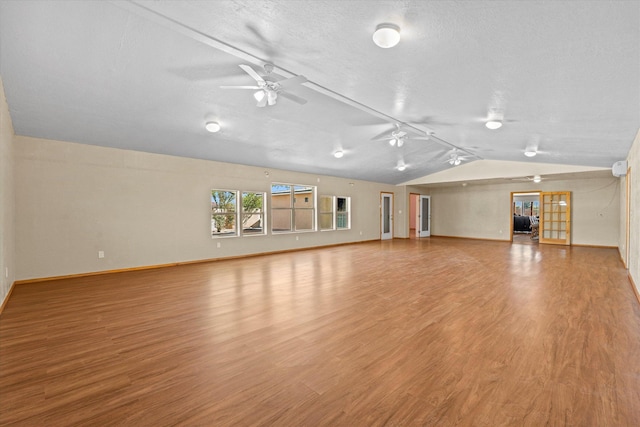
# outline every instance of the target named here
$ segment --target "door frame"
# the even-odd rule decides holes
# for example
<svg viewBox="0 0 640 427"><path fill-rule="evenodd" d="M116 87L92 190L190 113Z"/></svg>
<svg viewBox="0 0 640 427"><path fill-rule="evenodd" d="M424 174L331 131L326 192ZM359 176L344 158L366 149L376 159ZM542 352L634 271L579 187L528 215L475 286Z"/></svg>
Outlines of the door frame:
<svg viewBox="0 0 640 427"><path fill-rule="evenodd" d="M509 216L510 220L510 237L509 241L513 242L514 232L513 222L514 208L514 196L520 194L530 194L537 193L539 198L539 209L541 209L540 193L542 193L542 190L526 190L521 191L511 191Z"/></svg>
<svg viewBox="0 0 640 427"><path fill-rule="evenodd" d="M394 235L394 223L393 219L394 205L394 193L388 192L380 192L380 228L379 226L381 240L388 240L393 239ZM390 226L389 233L383 233L384 221L384 200L387 196L390 200L389 207L389 222Z"/></svg>
<svg viewBox="0 0 640 427"><path fill-rule="evenodd" d="M419 195L418 199L417 210L417 214L416 231L417 237L430 237L431 227L430 219L431 215L431 195ZM422 217L425 213L422 211L423 203L423 199L428 199L427 219L427 227L426 234L423 234L422 225Z"/></svg>

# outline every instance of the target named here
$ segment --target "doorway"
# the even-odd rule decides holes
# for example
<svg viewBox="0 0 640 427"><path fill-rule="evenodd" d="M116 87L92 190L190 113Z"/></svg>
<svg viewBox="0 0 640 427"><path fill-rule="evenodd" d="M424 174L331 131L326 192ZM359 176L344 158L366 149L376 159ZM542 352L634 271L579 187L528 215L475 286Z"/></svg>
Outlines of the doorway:
<svg viewBox="0 0 640 427"><path fill-rule="evenodd" d="M393 238L393 193L381 193L381 240L387 240Z"/></svg>
<svg viewBox="0 0 640 427"><path fill-rule="evenodd" d="M409 234L410 238L430 237L430 221L431 217L430 210L431 205L430 200L430 196L427 196L415 193L410 193L410 206L409 215L410 221Z"/></svg>
<svg viewBox="0 0 640 427"><path fill-rule="evenodd" d="M512 219L511 226L511 242L518 244L537 244L539 240L540 199L540 192L535 191L533 192L511 192L511 215Z"/></svg>

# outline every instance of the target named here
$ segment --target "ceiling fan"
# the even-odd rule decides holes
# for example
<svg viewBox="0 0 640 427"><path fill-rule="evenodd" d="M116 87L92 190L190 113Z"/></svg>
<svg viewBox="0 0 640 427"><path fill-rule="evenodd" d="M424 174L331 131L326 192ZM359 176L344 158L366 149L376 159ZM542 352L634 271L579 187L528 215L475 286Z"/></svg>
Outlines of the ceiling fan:
<svg viewBox="0 0 640 427"><path fill-rule="evenodd" d="M469 160L472 156L463 155L460 151L454 148L446 153L446 154L449 158L444 161L444 163L448 163L453 166L457 166L459 165L464 161L465 161Z"/></svg>
<svg viewBox="0 0 640 427"><path fill-rule="evenodd" d="M511 178L512 180L517 181L527 181L537 183L541 182L544 178L539 175L535 175L533 176L528 176L516 178Z"/></svg>
<svg viewBox="0 0 640 427"><path fill-rule="evenodd" d="M237 89L256 90L254 97L257 101L257 107L262 107L275 105L279 95L302 105L308 101L287 91L290 88L308 81L307 78L301 75L286 79L277 81L269 77L274 68L273 64L265 64L264 67L266 75L263 79L253 68L247 65L242 64L238 66L256 81L257 85L251 86L221 86L222 89Z"/></svg>
<svg viewBox="0 0 640 427"><path fill-rule="evenodd" d="M392 147L397 146L398 148L402 147L407 139L418 140L427 140L431 139L427 136L409 136L409 133L400 129L400 123L395 123L395 129L390 132L386 131L375 137L371 139L374 141L378 141L387 140Z"/></svg>

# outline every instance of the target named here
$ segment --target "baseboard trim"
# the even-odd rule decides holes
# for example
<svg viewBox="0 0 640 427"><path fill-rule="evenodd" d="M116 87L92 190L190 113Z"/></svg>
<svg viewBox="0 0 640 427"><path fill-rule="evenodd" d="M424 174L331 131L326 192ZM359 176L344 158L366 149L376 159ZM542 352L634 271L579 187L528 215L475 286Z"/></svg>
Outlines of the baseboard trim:
<svg viewBox="0 0 640 427"><path fill-rule="evenodd" d="M161 264L134 267L99 271L57 276L55 276L27 279L15 281L13 285L19 285L69 279L79 278L100 275L156 269L180 266L229 260L255 257L318 249L374 242L380 241L377 239L363 241L340 243L334 244L281 250L223 257Z"/></svg>
<svg viewBox="0 0 640 427"><path fill-rule="evenodd" d="M572 242L571 246L578 247L598 248L613 249L618 249L618 247L616 246L597 245L589 244L573 244Z"/></svg>
<svg viewBox="0 0 640 427"><path fill-rule="evenodd" d="M625 258L620 250L620 248L618 245L618 251L620 259L625 268L628 269L627 263Z"/></svg>
<svg viewBox="0 0 640 427"><path fill-rule="evenodd" d="M628 271L628 276L630 283L635 295L638 302L640 305L640 292L637 287L630 273Z"/></svg>
<svg viewBox="0 0 640 427"><path fill-rule="evenodd" d="M472 237L460 236L438 235L432 234L431 237L446 238L456 239L475 240L484 241L505 242L511 242L511 240L507 239L498 239L484 238Z"/></svg>
<svg viewBox="0 0 640 427"><path fill-rule="evenodd" d="M5 298L0 306L0 315L1 315L5 307L8 302L14 288L17 283L17 282L14 281L11 285L7 294L5 297Z"/></svg>

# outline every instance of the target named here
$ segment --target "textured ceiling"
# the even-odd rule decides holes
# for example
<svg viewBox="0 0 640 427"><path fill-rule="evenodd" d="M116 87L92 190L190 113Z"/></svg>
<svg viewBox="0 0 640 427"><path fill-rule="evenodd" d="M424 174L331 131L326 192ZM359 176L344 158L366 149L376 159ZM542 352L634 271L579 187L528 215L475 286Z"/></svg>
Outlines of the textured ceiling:
<svg viewBox="0 0 640 427"><path fill-rule="evenodd" d="M626 156L640 124L640 2L636 1L246 1L181 1L124 2L0 1L0 70L16 134L152 152L392 183L420 182L421 178L451 167L446 161L453 146L472 160L523 161L522 175L541 163L607 168ZM223 85L251 85L256 83L238 67L244 63L259 71L266 61L276 64L276 79L305 75L310 81L292 92L308 100L304 106L279 97L277 105L258 109L250 91L219 89ZM401 27L402 41L393 49L380 49L370 39L377 23L392 22ZM429 140L408 139L401 149L372 139L398 122L413 135L436 134ZM503 128L492 132L482 125L491 112L505 118ZM219 121L223 132L211 135L202 128L207 120ZM535 146L540 153L532 159L522 156L526 146ZM346 152L340 160L331 155L337 148ZM403 161L409 167L403 172L395 167Z"/></svg>

